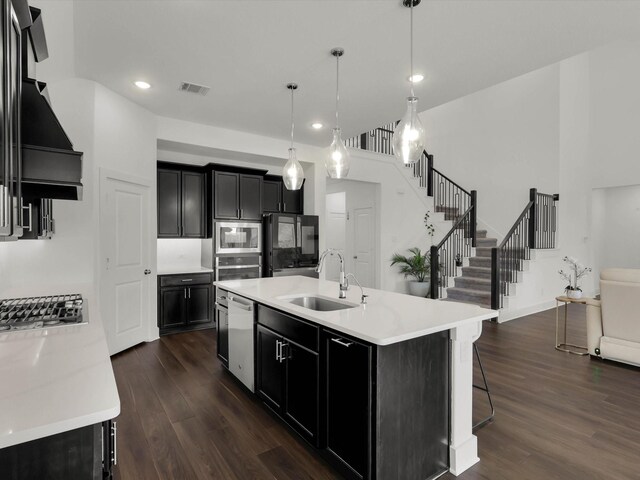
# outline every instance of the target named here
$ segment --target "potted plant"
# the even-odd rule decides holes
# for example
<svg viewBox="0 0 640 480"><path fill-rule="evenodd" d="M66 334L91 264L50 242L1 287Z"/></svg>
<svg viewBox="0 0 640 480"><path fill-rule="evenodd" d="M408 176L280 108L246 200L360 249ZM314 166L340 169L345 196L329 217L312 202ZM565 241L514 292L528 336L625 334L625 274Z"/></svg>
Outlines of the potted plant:
<svg viewBox="0 0 640 480"><path fill-rule="evenodd" d="M565 288L565 292L567 297L575 299L578 299L582 297L582 291L579 285L579 280L592 271L591 267L586 267L582 265L575 259L571 257L566 256L562 259L572 267L570 272L565 272L561 269L558 273L570 283Z"/></svg>
<svg viewBox="0 0 640 480"><path fill-rule="evenodd" d="M430 258L428 254L423 254L419 247L414 247L408 250L413 255L407 256L396 253L392 256L391 262L391 266L400 265L400 271L404 276L414 278L409 283L409 291L411 295L423 297L427 297L430 287Z"/></svg>

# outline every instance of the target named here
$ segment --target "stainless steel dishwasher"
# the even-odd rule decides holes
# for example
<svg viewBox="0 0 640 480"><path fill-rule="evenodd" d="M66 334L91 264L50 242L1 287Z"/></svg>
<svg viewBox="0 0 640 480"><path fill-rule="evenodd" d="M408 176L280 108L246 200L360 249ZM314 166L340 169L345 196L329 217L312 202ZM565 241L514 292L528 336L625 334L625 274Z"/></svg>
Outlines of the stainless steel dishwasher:
<svg viewBox="0 0 640 480"><path fill-rule="evenodd" d="M228 353L229 367L229 371L241 381L249 390L254 391L254 314L255 310L253 301L229 292L228 297L228 329L229 349Z"/></svg>

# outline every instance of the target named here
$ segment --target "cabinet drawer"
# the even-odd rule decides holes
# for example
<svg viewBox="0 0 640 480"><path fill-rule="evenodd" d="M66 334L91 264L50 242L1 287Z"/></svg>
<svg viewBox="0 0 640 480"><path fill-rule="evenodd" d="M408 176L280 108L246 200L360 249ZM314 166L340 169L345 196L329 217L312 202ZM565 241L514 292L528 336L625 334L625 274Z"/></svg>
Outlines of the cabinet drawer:
<svg viewBox="0 0 640 480"><path fill-rule="evenodd" d="M160 276L160 287L177 286L186 286L200 284L213 284L212 273L198 273L196 274L165 275Z"/></svg>
<svg viewBox="0 0 640 480"><path fill-rule="evenodd" d="M278 333L290 340L314 351L318 353L319 347L319 328L316 326L299 319L294 318L278 311L262 305L258 305L258 322Z"/></svg>

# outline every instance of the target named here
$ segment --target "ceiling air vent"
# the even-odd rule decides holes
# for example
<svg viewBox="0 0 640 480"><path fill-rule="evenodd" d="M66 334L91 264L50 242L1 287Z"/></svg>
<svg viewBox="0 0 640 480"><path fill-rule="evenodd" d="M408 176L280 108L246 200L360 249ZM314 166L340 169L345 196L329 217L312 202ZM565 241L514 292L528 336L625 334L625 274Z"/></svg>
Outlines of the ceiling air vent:
<svg viewBox="0 0 640 480"><path fill-rule="evenodd" d="M204 96L210 91L210 87L200 85L187 82L182 82L179 86L178 90L183 92L197 94Z"/></svg>

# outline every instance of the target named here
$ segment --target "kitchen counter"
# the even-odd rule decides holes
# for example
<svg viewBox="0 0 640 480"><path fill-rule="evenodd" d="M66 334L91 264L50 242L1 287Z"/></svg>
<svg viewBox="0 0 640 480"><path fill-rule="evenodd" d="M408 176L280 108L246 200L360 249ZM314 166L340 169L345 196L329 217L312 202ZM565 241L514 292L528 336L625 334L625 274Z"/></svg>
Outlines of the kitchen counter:
<svg viewBox="0 0 640 480"><path fill-rule="evenodd" d="M281 277L215 282L217 286L255 301L377 345L387 345L466 325L472 325L498 316L498 312L473 305L435 300L368 288L363 289L368 296L366 305L361 305L361 292L359 287L351 285L345 300L338 300L339 284L336 282L320 280L299 276ZM289 299L300 296L321 296L335 301L356 304L356 308L351 308L327 312L317 311L290 303Z"/></svg>
<svg viewBox="0 0 640 480"><path fill-rule="evenodd" d="M188 267L189 266L181 267L174 266L170 267L162 267L158 266L157 275L168 275L181 274L204 273L212 273L213 269L200 266L196 266Z"/></svg>
<svg viewBox="0 0 640 480"><path fill-rule="evenodd" d="M88 323L68 326L13 332L0 332L0 386L0 448L6 447L105 421L117 417L120 412L120 403L98 305L91 286L86 285L21 289L3 292L3 298L15 298L38 295L73 293L81 293L85 301L85 313L88 317Z"/></svg>

